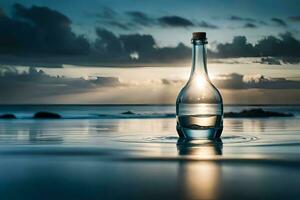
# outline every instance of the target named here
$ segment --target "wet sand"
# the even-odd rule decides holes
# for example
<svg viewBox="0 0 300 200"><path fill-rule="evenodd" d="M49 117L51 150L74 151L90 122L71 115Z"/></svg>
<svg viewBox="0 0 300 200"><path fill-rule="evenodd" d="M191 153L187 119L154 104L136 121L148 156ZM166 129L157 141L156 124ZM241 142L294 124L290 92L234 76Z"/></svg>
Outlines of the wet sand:
<svg viewBox="0 0 300 200"><path fill-rule="evenodd" d="M175 119L87 119L77 120L73 119L43 120L26 119L22 120L0 120L0 199L174 199L297 199L300 194L299 186L300 182L300 118L240 119L225 119L224 130L221 140L213 142L209 141L192 141L179 140L175 128Z"/></svg>

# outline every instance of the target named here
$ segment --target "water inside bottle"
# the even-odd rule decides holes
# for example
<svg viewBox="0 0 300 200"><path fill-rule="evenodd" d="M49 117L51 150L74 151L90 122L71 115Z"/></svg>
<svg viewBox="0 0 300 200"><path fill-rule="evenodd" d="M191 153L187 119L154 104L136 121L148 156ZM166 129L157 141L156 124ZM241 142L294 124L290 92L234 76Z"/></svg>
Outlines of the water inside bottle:
<svg viewBox="0 0 300 200"><path fill-rule="evenodd" d="M183 105L179 105L178 109L177 124L177 131L181 137L201 139L202 138L208 138L212 139L220 137L223 127L222 107L218 104L195 104L189 105L185 104Z"/></svg>

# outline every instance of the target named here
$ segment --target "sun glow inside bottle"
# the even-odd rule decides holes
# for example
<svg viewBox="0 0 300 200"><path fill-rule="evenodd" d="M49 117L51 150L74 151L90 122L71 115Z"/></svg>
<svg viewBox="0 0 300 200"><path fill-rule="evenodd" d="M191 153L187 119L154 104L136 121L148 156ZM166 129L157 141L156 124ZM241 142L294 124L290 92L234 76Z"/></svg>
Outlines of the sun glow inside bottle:
<svg viewBox="0 0 300 200"><path fill-rule="evenodd" d="M181 90L177 98L176 105L177 131L180 137L191 139L215 139L220 137L223 129L223 106L221 94L211 82L208 76L207 69L207 63L206 59L207 55L206 48L207 41L205 32L194 32L192 40L192 70L189 79L186 84Z"/></svg>

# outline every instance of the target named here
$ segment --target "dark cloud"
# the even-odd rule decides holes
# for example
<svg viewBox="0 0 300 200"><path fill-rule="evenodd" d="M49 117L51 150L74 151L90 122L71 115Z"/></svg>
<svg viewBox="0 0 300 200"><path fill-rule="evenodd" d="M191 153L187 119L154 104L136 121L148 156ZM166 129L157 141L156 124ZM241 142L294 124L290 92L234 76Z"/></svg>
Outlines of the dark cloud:
<svg viewBox="0 0 300 200"><path fill-rule="evenodd" d="M268 36L263 39L259 40L255 45L247 42L247 38L244 36L236 36L231 43L217 44L217 52L211 52L211 56L227 58L232 57L253 57L270 56L282 58L287 62L290 60L296 61L300 59L290 59L293 58L300 58L300 41L293 37L292 34L287 32L288 33L280 34L279 38L272 36Z"/></svg>
<svg viewBox="0 0 300 200"><path fill-rule="evenodd" d="M286 27L287 25L285 21L281 19L277 18L273 18L270 20L276 24L276 25Z"/></svg>
<svg viewBox="0 0 300 200"><path fill-rule="evenodd" d="M129 54L133 52L137 52L138 53L140 58L142 59L145 58L154 53L156 44L154 38L150 35L142 34L144 35L138 34L130 34L128 35L122 35L119 37L119 41L122 43L123 51L127 54Z"/></svg>
<svg viewBox="0 0 300 200"><path fill-rule="evenodd" d="M189 20L182 17L176 16L164 16L159 18L158 17L158 22L162 25L173 27L188 27L195 26L195 24Z"/></svg>
<svg viewBox="0 0 300 200"><path fill-rule="evenodd" d="M1 12L0 19L0 36L0 44L1 62L7 64L19 63L24 64L34 64L46 62L48 67L63 63L87 64L113 62L157 62L166 61L171 62L190 57L190 49L182 44L178 44L178 46L172 47L159 48L151 35L131 34L117 36L113 33L105 29L96 29L96 40L88 42L82 35L77 36L71 29L71 21L68 17L57 11L44 7L34 6L27 8L20 4L15 4L13 10L14 15L10 17ZM120 15L108 7L103 7L98 14L98 18L102 18L105 23L123 30L130 30L137 25L128 22L118 21ZM157 19L153 19L141 12L135 11L127 13L134 22L144 26L148 24L155 25L160 25ZM167 23L171 26L184 26L192 23L185 19L175 16L169 17L161 17L161 22ZM213 25L203 23L200 25L213 28ZM134 53L139 56L133 60L130 55ZM17 56L18 57L4 57L5 54Z"/></svg>
<svg viewBox="0 0 300 200"><path fill-rule="evenodd" d="M179 43L177 46L173 47L165 47L156 49L155 54L155 59L160 60L163 62L170 62L186 60L190 60L191 58L191 48L190 48L186 46L182 43ZM154 61L156 60L152 60L152 62Z"/></svg>
<svg viewBox="0 0 300 200"><path fill-rule="evenodd" d="M95 49L97 50L97 53L101 55L101 53L103 57L111 55L112 56L122 53L122 49L121 51L122 45L118 38L111 32L105 29L97 28L96 30L97 38L94 45L95 45Z"/></svg>
<svg viewBox="0 0 300 200"><path fill-rule="evenodd" d="M192 27L200 27L204 28L215 29L219 27L217 26L212 24L205 21L196 22L192 22L191 20L178 16L164 16L157 19L159 25L160 24L161 26L174 27L185 27L183 28Z"/></svg>
<svg viewBox="0 0 300 200"><path fill-rule="evenodd" d="M88 42L83 36L74 34L71 29L71 20L66 16L58 12L45 7L34 6L27 8L19 4L15 4L13 17L9 17L3 13L0 16L0 44L1 62L7 64L19 63L24 64L28 64L41 63L47 61L46 66L64 63L87 64L113 62L154 62L167 61L171 62L186 57L190 49L182 44L175 47L171 47L159 48L151 35L143 34L130 34L117 36L112 32L105 29L96 28L96 40ZM115 16L114 11L106 9L102 16L111 18L111 15ZM110 21L107 22L124 29L130 28ZM138 55L138 59L133 60L130 55L134 53ZM137 12L129 14L139 16Z"/></svg>
<svg viewBox="0 0 300 200"><path fill-rule="evenodd" d="M82 35L76 36L72 31L70 26L71 22L69 18L58 12L45 7L34 6L27 8L18 3L13 6L14 14L11 18L4 14L0 14L0 52L4 54L35 54L58 55L64 55L85 54L89 53L89 43Z"/></svg>
<svg viewBox="0 0 300 200"><path fill-rule="evenodd" d="M172 16L165 16L157 17L151 16L146 13L139 11L131 11L125 12L125 16L123 16L110 9L103 9L98 15L98 23L106 25L123 30L134 30L139 29L143 27L166 27L179 28L200 27L202 28L215 29L219 27L206 21L195 22L183 17L174 15Z"/></svg>
<svg viewBox="0 0 300 200"><path fill-rule="evenodd" d="M0 11L0 62L3 64L11 64L32 65L43 66L61 66L61 64L76 64L85 65L105 63L119 63L176 62L190 59L191 55L191 48L181 43L174 47L159 47L151 34L132 34L116 35L109 30L100 28L96 29L96 39L93 41L88 41L81 35L76 35L71 28L72 22L68 17L57 11L44 7L33 6L28 8L16 3L13 8L14 11L12 16L8 16L4 12ZM289 33L279 35L279 37L269 36L259 41L254 45L248 43L245 36L236 36L231 43L218 44L216 48L217 52L208 51L209 57L214 58L255 57L268 56L279 57L285 62L297 63L300 59L300 42ZM154 26L192 27L218 28L218 27L203 21L201 22L193 22L187 19L177 16L164 16L160 18L153 18L143 13L136 11L126 13L137 24L130 24L130 22L116 21L118 14L106 7L102 12L102 17L105 18L106 23L124 30L130 30L138 24L150 24Z"/></svg>
<svg viewBox="0 0 300 200"><path fill-rule="evenodd" d="M238 16L231 16L230 15L229 20L238 21L243 21L243 18Z"/></svg>
<svg viewBox="0 0 300 200"><path fill-rule="evenodd" d="M205 21L195 22L183 17L174 15L172 16L165 16L157 17L151 16L146 13L139 11L131 11L125 12L125 16L123 16L110 9L103 9L98 15L98 21L103 24L118 28L124 30L135 30L142 27L173 27L178 28L199 27L213 29L219 28L215 25Z"/></svg>
<svg viewBox="0 0 300 200"><path fill-rule="evenodd" d="M124 30L128 31L126 30L131 30L132 28L133 27L129 24L127 24L116 21L110 20L112 21L109 21L106 23L113 27L116 27L120 29Z"/></svg>
<svg viewBox="0 0 300 200"><path fill-rule="evenodd" d="M300 16L290 16L288 19L295 22L300 22Z"/></svg>
<svg viewBox="0 0 300 200"><path fill-rule="evenodd" d="M115 60L132 61L136 61L136 59L133 60L130 56L132 53L136 53L138 56L138 62L155 62L159 61L162 62L166 61L171 62L178 60L189 58L191 51L189 47L187 47L181 43L174 47L167 47L159 48L156 43L154 39L151 35L143 34L130 34L117 36L112 32L105 29L97 28L97 35L98 37L95 43L95 50L101 58L109 60L107 61Z"/></svg>
<svg viewBox="0 0 300 200"><path fill-rule="evenodd" d="M244 26L244 28L257 28L257 25L256 25L252 23L246 23Z"/></svg>
<svg viewBox="0 0 300 200"><path fill-rule="evenodd" d="M255 46L259 54L259 55L266 56L287 57L300 57L300 41L295 38L291 33L287 32L283 34L282 35L281 33L279 38L272 36L265 37L264 39L258 41L258 42Z"/></svg>
<svg viewBox="0 0 300 200"><path fill-rule="evenodd" d="M247 42L247 38L244 36L235 36L232 42L232 43L217 44L217 50L216 57L246 57L257 56L257 54L256 50L253 46L253 45Z"/></svg>
<svg viewBox="0 0 300 200"><path fill-rule="evenodd" d="M256 19L251 18L247 18L233 15L229 17L229 20L236 21L241 21L252 22L256 22Z"/></svg>
<svg viewBox="0 0 300 200"><path fill-rule="evenodd" d="M151 50L153 51L155 42L152 36L148 35L132 34L117 36L112 32L105 29L97 28L96 32L98 37L95 42L95 49L97 53L101 58L110 60L113 59L129 61L131 53L136 52L139 54L139 59L143 59L152 53Z"/></svg>
<svg viewBox="0 0 300 200"><path fill-rule="evenodd" d="M19 99L21 103L22 102L30 101L36 98L45 98L58 95L63 95L88 92L92 90L101 88L106 87L113 87L122 86L122 84L117 77L96 77L92 79L88 80L81 78L70 78L62 76L51 76L42 71L43 70L38 71L34 68L30 68L29 72L19 72L13 68L1 68L0 75L0 83L1 103L10 103L14 98L17 103Z"/></svg>
<svg viewBox="0 0 300 200"><path fill-rule="evenodd" d="M247 28L252 28L254 27L249 27L253 25L256 26L255 24L267 25L267 23L265 21L252 18L244 17L233 15L228 18L229 20L234 21L247 22L245 26ZM247 26L248 23L249 26Z"/></svg>

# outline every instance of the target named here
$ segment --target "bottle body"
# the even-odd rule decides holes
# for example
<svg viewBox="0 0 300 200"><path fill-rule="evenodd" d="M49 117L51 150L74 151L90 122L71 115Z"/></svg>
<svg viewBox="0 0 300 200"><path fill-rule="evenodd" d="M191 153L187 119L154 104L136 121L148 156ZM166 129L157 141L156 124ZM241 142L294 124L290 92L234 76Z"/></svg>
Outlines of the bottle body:
<svg viewBox="0 0 300 200"><path fill-rule="evenodd" d="M185 86L181 90L177 98L176 105L177 131L180 137L192 139L212 139L219 138L223 129L223 104L221 95L215 86L211 82L208 76L206 66L206 50L205 46L206 42L206 38L201 40L192 40L193 46L193 62L191 74L189 79Z"/></svg>

